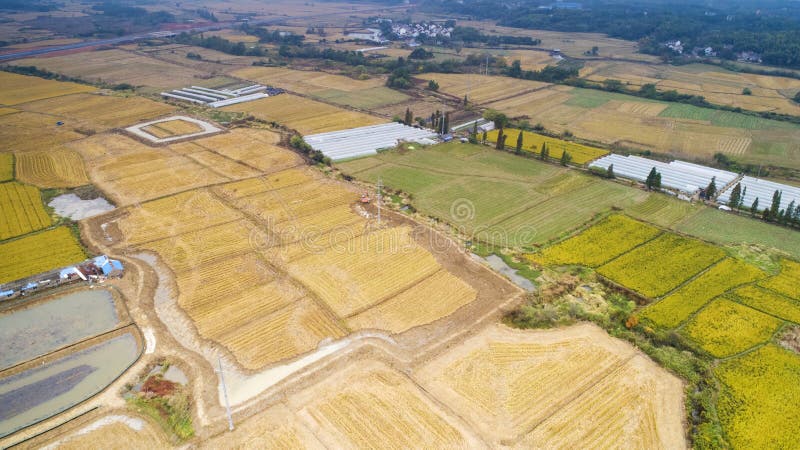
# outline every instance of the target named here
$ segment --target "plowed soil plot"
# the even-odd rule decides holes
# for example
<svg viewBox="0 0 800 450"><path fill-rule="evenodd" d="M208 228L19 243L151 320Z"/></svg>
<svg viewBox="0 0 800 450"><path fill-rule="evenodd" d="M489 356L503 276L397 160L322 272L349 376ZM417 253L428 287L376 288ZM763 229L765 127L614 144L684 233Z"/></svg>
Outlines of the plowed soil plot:
<svg viewBox="0 0 800 450"><path fill-rule="evenodd" d="M490 445L512 445L521 447L564 448L680 448L686 446L682 425L683 413L683 386L678 379L623 342L612 338L594 325L579 325L564 329L541 331L521 331L495 325L426 364L414 376L432 395L449 406L479 432Z"/></svg>

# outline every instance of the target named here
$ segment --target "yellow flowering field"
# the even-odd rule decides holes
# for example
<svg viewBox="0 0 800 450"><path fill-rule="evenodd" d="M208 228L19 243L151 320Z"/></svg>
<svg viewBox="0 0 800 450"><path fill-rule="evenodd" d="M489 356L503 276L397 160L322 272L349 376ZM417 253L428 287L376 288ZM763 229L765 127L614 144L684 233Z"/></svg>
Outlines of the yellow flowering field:
<svg viewBox="0 0 800 450"><path fill-rule="evenodd" d="M581 233L573 237L545 249L538 253L526 256L529 260L542 265L553 265L576 264L592 267L596 267L626 252L639 245L656 237L661 231L654 227L621 215L614 215L607 218Z"/></svg>
<svg viewBox="0 0 800 450"><path fill-rule="evenodd" d="M85 257L85 253L76 239L66 226L53 229L0 244L0 272L0 283L3 283L82 261Z"/></svg>
<svg viewBox="0 0 800 450"><path fill-rule="evenodd" d="M726 299L722 298L713 301L694 317L689 322L682 332L715 357L722 358L734 355L742 352L768 340L783 322L779 319Z"/></svg>
<svg viewBox="0 0 800 450"><path fill-rule="evenodd" d="M609 153L607 150L549 137L535 133L508 128L503 130L506 137L505 145L508 147L515 147L520 132L523 132L523 141L522 150L539 155L543 143L546 143L549 150L550 157L556 159L560 159L565 149L572 158L572 162L576 164L585 164ZM498 138L499 130L493 130L487 133L487 139L492 142L496 142Z"/></svg>
<svg viewBox="0 0 800 450"><path fill-rule="evenodd" d="M732 295L739 302L758 310L768 313L786 320L800 324L800 302L794 300L772 291L754 286L746 286L735 291Z"/></svg>
<svg viewBox="0 0 800 450"><path fill-rule="evenodd" d="M707 271L697 278L674 292L660 301L649 306L642 312L642 317L649 319L657 325L668 328L676 327L714 298L737 286L755 281L766 275L754 266L733 258L727 258Z"/></svg>
<svg viewBox="0 0 800 450"><path fill-rule="evenodd" d="M666 233L599 268L597 273L619 284L650 298L659 297L671 291L706 268L723 258L725 254L722 249L697 240L687 238L671 233Z"/></svg>
<svg viewBox="0 0 800 450"><path fill-rule="evenodd" d="M721 384L721 391L718 404L718 415L732 448L749 449L787 448L797 448L797 438L800 433L800 408L796 408L800 401L800 358L796 354L772 344L768 344L763 347L738 358L723 362L715 371Z"/></svg>
<svg viewBox="0 0 800 450"><path fill-rule="evenodd" d="M781 261L782 269L780 274L760 283L761 286L771 289L794 299L800 300L800 263L786 259Z"/></svg>

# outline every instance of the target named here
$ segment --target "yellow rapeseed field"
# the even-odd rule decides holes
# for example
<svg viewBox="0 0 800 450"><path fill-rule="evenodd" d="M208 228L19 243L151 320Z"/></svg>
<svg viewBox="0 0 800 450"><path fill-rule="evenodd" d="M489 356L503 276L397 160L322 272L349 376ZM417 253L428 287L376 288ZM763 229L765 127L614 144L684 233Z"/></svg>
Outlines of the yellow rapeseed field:
<svg viewBox="0 0 800 450"><path fill-rule="evenodd" d="M544 144L546 144L549 151L550 158L555 159L560 159L565 151L572 157L571 161L576 164L582 165L609 153L607 150L601 149L538 134L514 129L504 129L504 135L506 136L505 147L515 148L519 133L523 134L522 150L526 152L538 155L541 151ZM496 142L498 138L499 130L491 130L487 135L487 139L492 142Z"/></svg>

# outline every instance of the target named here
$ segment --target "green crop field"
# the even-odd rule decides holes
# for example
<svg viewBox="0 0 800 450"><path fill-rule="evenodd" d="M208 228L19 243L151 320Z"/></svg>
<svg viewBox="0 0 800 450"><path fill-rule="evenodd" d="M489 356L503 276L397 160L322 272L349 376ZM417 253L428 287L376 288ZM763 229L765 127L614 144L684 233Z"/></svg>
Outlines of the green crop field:
<svg viewBox="0 0 800 450"><path fill-rule="evenodd" d="M758 220L743 216L738 216L709 208L703 208L699 212L676 224L674 228L681 232L721 244L731 244L750 243L778 249L800 260L800 234L796 231L766 223Z"/></svg>
<svg viewBox="0 0 800 450"><path fill-rule="evenodd" d="M659 114L659 117L707 121L716 126L732 128L740 128L752 130L758 130L774 128L785 129L798 129L800 126L786 122L764 119L749 115L727 111L722 111L685 104L671 104Z"/></svg>
<svg viewBox="0 0 800 450"><path fill-rule="evenodd" d="M0 182L5 181L11 180L14 178L13 169L13 154L9 153L0 153Z"/></svg>
<svg viewBox="0 0 800 450"><path fill-rule="evenodd" d="M315 92L311 96L338 104L363 109L377 108L388 105L399 103L408 100L408 96L402 93L386 87L376 87L354 92L331 89Z"/></svg>

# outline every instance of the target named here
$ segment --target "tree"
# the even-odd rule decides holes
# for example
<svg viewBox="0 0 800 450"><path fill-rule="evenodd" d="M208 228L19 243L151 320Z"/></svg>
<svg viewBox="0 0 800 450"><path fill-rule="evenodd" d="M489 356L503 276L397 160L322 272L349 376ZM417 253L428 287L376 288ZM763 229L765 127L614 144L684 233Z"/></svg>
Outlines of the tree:
<svg viewBox="0 0 800 450"><path fill-rule="evenodd" d="M446 112L444 116L442 130L442 134L446 134L450 132L450 112Z"/></svg>
<svg viewBox="0 0 800 450"><path fill-rule="evenodd" d="M562 166L566 166L571 162L572 158L570 154L566 151L563 151L560 161L560 162Z"/></svg>
<svg viewBox="0 0 800 450"><path fill-rule="evenodd" d="M608 167L606 175L608 179L614 179L615 177L613 164L610 164Z"/></svg>
<svg viewBox="0 0 800 450"><path fill-rule="evenodd" d="M651 190L654 186L656 175L657 175L657 171L655 167L653 167L646 178L645 185L648 190Z"/></svg>
<svg viewBox="0 0 800 450"><path fill-rule="evenodd" d="M741 183L737 183L732 190L728 203L729 206L734 209L738 209L741 201Z"/></svg>
<svg viewBox="0 0 800 450"><path fill-rule="evenodd" d="M466 94L465 93L463 100L463 105L466 107L468 104L468 98Z"/></svg>
<svg viewBox="0 0 800 450"><path fill-rule="evenodd" d="M517 143L516 141L515 153L517 154L521 154L522 152L523 138L523 133L521 130L518 134Z"/></svg>
<svg viewBox="0 0 800 450"><path fill-rule="evenodd" d="M487 140L487 134L488 134L486 130L484 130L482 134L482 138L481 140L483 144L486 144Z"/></svg>
<svg viewBox="0 0 800 450"><path fill-rule="evenodd" d="M433 92L438 91L439 87L439 84L434 80L430 80L427 86L428 90L435 91Z"/></svg>
<svg viewBox="0 0 800 450"><path fill-rule="evenodd" d="M653 181L653 188L657 190L661 190L662 180L662 176L658 171Z"/></svg>
<svg viewBox="0 0 800 450"><path fill-rule="evenodd" d="M742 94L745 95L752 95L752 92L750 88L746 87L742 90Z"/></svg>
<svg viewBox="0 0 800 450"><path fill-rule="evenodd" d="M792 200L786 209L783 218L783 223L790 225L794 222L796 211L796 204L794 200Z"/></svg>
<svg viewBox="0 0 800 450"><path fill-rule="evenodd" d="M759 202L759 198L757 196L752 204L750 210L754 217L758 212Z"/></svg>
<svg viewBox="0 0 800 450"><path fill-rule="evenodd" d="M496 145L496 149L501 150L505 149L505 143L507 136L508 135L502 134L498 134L498 139Z"/></svg>
<svg viewBox="0 0 800 450"><path fill-rule="evenodd" d="M591 50L591 55L593 56L597 56L599 51L599 48L597 46L593 46Z"/></svg>
<svg viewBox="0 0 800 450"><path fill-rule="evenodd" d="M508 118L505 114L495 110L491 109L487 109L483 115L484 119L488 120L493 122L495 127L499 129L504 128L508 123Z"/></svg>
<svg viewBox="0 0 800 450"><path fill-rule="evenodd" d="M744 208L743 207L745 197L746 199L747 191L747 186L745 186L742 191L742 193L737 206L740 209Z"/></svg>
<svg viewBox="0 0 800 450"><path fill-rule="evenodd" d="M522 71L521 64L520 60L514 60L512 63L511 67L509 68L507 72L508 76L515 78L521 78L522 76Z"/></svg>
<svg viewBox="0 0 800 450"><path fill-rule="evenodd" d="M474 123L472 133L476 135L477 135L478 131L478 122L477 119Z"/></svg>
<svg viewBox="0 0 800 450"><path fill-rule="evenodd" d="M800 91L798 91L795 95L793 99L795 103L800 103Z"/></svg>
<svg viewBox="0 0 800 450"><path fill-rule="evenodd" d="M549 155L549 149L546 142L544 142L541 149L540 156L541 160L545 161L548 159Z"/></svg>
<svg viewBox="0 0 800 450"><path fill-rule="evenodd" d="M771 220L778 220L780 217L780 207L782 192L778 190L776 190L773 195L772 202L769 212L768 219Z"/></svg>
<svg viewBox="0 0 800 450"><path fill-rule="evenodd" d="M413 122L413 113L409 110L411 109L407 108L405 114L404 122L405 124L410 126Z"/></svg>
<svg viewBox="0 0 800 450"><path fill-rule="evenodd" d="M712 178L709 184L705 190L705 196L707 199L711 199L715 196L717 191L716 182L716 177L712 177Z"/></svg>

